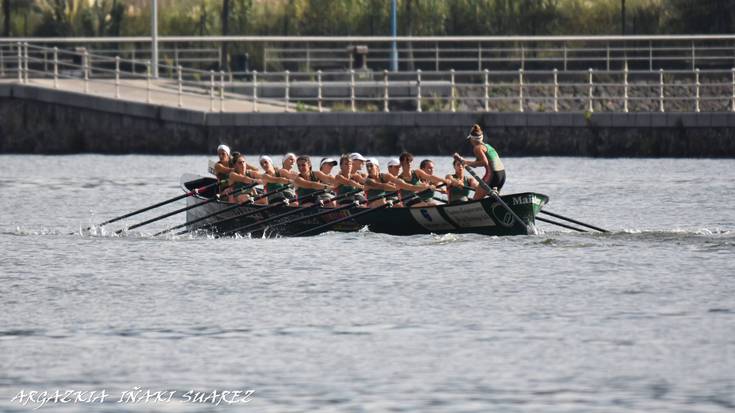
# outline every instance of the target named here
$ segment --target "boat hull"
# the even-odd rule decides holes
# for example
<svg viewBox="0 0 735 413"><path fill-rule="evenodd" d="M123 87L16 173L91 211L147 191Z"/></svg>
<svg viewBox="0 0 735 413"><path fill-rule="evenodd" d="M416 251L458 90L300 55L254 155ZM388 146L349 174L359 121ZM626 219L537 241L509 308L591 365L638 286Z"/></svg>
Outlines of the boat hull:
<svg viewBox="0 0 735 413"><path fill-rule="evenodd" d="M358 207L331 212L330 208L314 207L298 208L286 206L271 207L256 205L246 205L234 207L232 203L218 201L210 202L187 211L188 230L202 230L216 234L248 234L254 237L295 235L307 230L311 236L328 231L352 232L366 227L373 232L397 235L460 233L474 233L488 235L526 235L535 232L535 216L549 200L545 195L529 192L505 195L500 198L525 222L517 223L501 203L491 198L450 205L441 205L422 208L384 208L365 213L366 209ZM212 178L184 176L181 183L187 191L213 182ZM215 193L211 190L187 199L190 206L211 200ZM354 215L355 219L348 219L328 228L319 228L324 225ZM264 226L255 225L264 220L269 220Z"/></svg>

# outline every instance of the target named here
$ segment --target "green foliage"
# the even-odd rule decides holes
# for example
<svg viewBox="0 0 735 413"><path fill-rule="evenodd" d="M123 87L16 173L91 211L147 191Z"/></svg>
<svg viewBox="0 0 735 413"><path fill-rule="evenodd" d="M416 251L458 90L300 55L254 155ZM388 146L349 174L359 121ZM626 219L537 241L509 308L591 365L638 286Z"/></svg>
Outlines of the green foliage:
<svg viewBox="0 0 735 413"><path fill-rule="evenodd" d="M390 0L226 0L228 7L224 8L225 0L159 0L159 34L164 35L222 35L224 22L229 35L390 35ZM398 0L399 35L534 35L621 34L621 0ZM150 3L130 0L0 0L10 6L10 35L32 34L45 36L96 35L145 35L149 33ZM654 34L673 33L690 34L735 32L735 0L626 0L626 34ZM249 46L239 46L234 52L256 54L257 50ZM4 15L0 22L5 23Z"/></svg>

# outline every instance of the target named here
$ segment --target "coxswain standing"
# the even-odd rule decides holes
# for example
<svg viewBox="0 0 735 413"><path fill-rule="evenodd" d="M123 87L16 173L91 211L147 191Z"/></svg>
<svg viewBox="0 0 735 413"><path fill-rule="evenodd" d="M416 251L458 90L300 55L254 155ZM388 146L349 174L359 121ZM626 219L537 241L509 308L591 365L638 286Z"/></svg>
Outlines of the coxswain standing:
<svg viewBox="0 0 735 413"><path fill-rule="evenodd" d="M505 182L506 176L503 164L496 150L490 145L483 142L483 132L479 125L475 124L466 139L473 145L473 152L476 158L476 161L467 161L455 153L454 157L470 167L477 167L481 166L485 168L485 175L481 178L488 186L499 193ZM487 196L487 192L481 187L479 187L473 199L480 199Z"/></svg>

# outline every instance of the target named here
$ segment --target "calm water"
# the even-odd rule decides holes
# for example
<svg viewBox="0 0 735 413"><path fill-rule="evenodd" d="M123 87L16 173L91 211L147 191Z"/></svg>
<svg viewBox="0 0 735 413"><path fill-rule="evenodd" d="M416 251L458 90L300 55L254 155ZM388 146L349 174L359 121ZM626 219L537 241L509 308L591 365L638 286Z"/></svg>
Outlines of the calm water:
<svg viewBox="0 0 735 413"><path fill-rule="evenodd" d="M147 235L184 220L180 215L121 237L67 233L179 194L178 177L184 172L204 173L207 157L87 156L0 156L0 250L0 411L27 411L39 405L11 400L22 391L107 391L106 403L49 403L40 411L252 411L256 412L360 411L689 412L732 411L735 407L735 193L735 160L608 160L569 158L505 158L509 174L505 193L533 190L552 197L548 209L613 230L612 234L576 234L541 223L542 235L502 238L468 235L394 237L369 233L329 234L306 239L154 239ZM187 391L254 390L249 403L211 405L184 399ZM176 391L169 402L117 403L122 393L138 386L142 391ZM132 224L183 205L177 204L126 221ZM449 171L449 158L438 158L438 171Z"/></svg>

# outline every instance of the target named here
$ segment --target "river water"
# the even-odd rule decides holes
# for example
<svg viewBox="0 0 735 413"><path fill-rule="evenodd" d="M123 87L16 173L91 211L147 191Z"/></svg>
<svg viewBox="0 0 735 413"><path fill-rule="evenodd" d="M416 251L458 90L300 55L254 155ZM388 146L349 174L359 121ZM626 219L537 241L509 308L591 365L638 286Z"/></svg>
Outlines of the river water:
<svg viewBox="0 0 735 413"><path fill-rule="evenodd" d="M523 412L715 412L735 409L735 258L734 160L535 158L504 158L509 178L503 193L534 191L550 195L549 210L612 230L609 234L580 234L539 222L540 235L515 237L464 235L395 237L365 232L290 239L151 238L150 233L184 221L181 214L122 236L78 234L80 228L180 194L179 174L205 172L207 156L38 156L0 155L0 250L0 411L28 411L46 401L42 411L221 411L288 412L314 411ZM106 391L104 401L84 392L76 402L29 392ZM182 201L124 222L132 224L183 205ZM437 158L437 172L449 172L449 158ZM171 392L169 399L142 398L146 393ZM216 391L244 392L222 400Z"/></svg>

